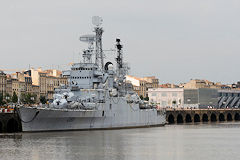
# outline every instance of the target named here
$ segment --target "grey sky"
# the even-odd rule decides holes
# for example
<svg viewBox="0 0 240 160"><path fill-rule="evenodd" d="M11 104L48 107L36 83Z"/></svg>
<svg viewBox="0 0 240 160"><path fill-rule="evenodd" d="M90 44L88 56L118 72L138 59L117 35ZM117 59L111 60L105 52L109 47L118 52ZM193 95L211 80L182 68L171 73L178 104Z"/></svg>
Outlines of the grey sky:
<svg viewBox="0 0 240 160"><path fill-rule="evenodd" d="M137 76L155 75L160 79L160 83L170 82L175 83L184 82L188 81L192 78L202 78L225 83L231 83L240 80L239 62L240 56L240 0L123 0L119 1L111 0L90 0L86 1L72 0L43 0L39 1L31 0L0 0L0 68L28 68L29 64L35 67L48 67L66 64L73 61L73 57L76 62L79 58L79 52L87 46L79 42L78 36L92 32L91 18L94 14L103 17L104 21L103 26L105 30L104 37L104 49L113 48L116 36L121 38L124 45L124 54L131 67L131 74Z"/></svg>

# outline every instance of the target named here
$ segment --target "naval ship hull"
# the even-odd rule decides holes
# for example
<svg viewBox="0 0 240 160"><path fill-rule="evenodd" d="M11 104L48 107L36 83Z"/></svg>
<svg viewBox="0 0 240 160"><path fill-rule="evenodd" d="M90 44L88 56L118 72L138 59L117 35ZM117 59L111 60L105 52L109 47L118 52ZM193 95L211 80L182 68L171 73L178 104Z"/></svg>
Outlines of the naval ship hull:
<svg viewBox="0 0 240 160"><path fill-rule="evenodd" d="M140 109L132 107L127 107L128 112L125 111L126 107L118 108L121 110L80 110L58 109L46 108L34 107L36 108L30 107L19 107L18 112L19 116L22 122L22 131L26 132L27 131L52 131L75 130L80 130L103 129L131 128L154 126L161 126L165 125L166 121L166 116L164 111L158 111L155 109Z"/></svg>

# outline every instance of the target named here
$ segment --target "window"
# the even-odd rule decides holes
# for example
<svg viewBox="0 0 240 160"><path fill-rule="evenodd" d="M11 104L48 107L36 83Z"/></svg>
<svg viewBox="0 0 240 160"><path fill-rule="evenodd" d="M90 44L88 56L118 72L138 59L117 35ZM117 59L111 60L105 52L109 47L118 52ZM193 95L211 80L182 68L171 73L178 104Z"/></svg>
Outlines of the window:
<svg viewBox="0 0 240 160"><path fill-rule="evenodd" d="M162 97L166 97L168 95L164 92L160 95L162 95Z"/></svg>
<svg viewBox="0 0 240 160"><path fill-rule="evenodd" d="M150 94L152 95L150 96L156 96L156 93L154 92Z"/></svg>
<svg viewBox="0 0 240 160"><path fill-rule="evenodd" d="M167 106L167 102L166 101L162 101L162 106Z"/></svg>

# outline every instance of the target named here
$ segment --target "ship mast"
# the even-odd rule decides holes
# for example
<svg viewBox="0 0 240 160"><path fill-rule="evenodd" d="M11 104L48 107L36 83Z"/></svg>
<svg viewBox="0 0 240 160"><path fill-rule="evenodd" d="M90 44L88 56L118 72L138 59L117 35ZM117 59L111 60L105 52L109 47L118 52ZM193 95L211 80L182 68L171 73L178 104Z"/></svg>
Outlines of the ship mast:
<svg viewBox="0 0 240 160"><path fill-rule="evenodd" d="M95 43L96 45L95 50L96 48L95 55L95 62L100 68L101 66L101 70L104 70L104 60L103 56L102 41L103 28L101 27L100 27L102 23L102 18L98 16L94 16L93 18L92 16L92 22L94 26L95 24L94 31L96 35L96 43Z"/></svg>
<svg viewBox="0 0 240 160"><path fill-rule="evenodd" d="M123 60L122 49L122 45L120 43L120 39L117 38L116 41L117 55L116 61L117 63L117 73L119 77L122 73L121 72L121 71L123 67Z"/></svg>

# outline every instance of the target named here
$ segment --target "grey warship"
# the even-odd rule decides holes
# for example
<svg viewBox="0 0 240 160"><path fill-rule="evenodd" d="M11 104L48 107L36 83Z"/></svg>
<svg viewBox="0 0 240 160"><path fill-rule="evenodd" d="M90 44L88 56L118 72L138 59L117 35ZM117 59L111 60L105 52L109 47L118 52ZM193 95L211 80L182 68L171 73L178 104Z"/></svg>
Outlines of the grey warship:
<svg viewBox="0 0 240 160"><path fill-rule="evenodd" d="M88 48L83 51L83 62L73 64L70 70L66 71L63 71L63 75L68 77L69 84L65 86L63 85L59 88L55 90L54 99L52 103L47 105L30 106L18 106L17 111L21 120L23 131L48 131L71 130L107 129L126 128L158 126L163 126L166 122L166 115L164 110L160 110L153 106L141 100L137 94L133 90L131 84L127 82L125 77L129 68L123 60L123 56L122 45L120 39L116 39L116 62L104 62L105 58L102 47L102 40L103 28L101 27L102 21L101 17L96 16L92 19L94 26L94 34L81 36L80 41L88 43Z"/></svg>

